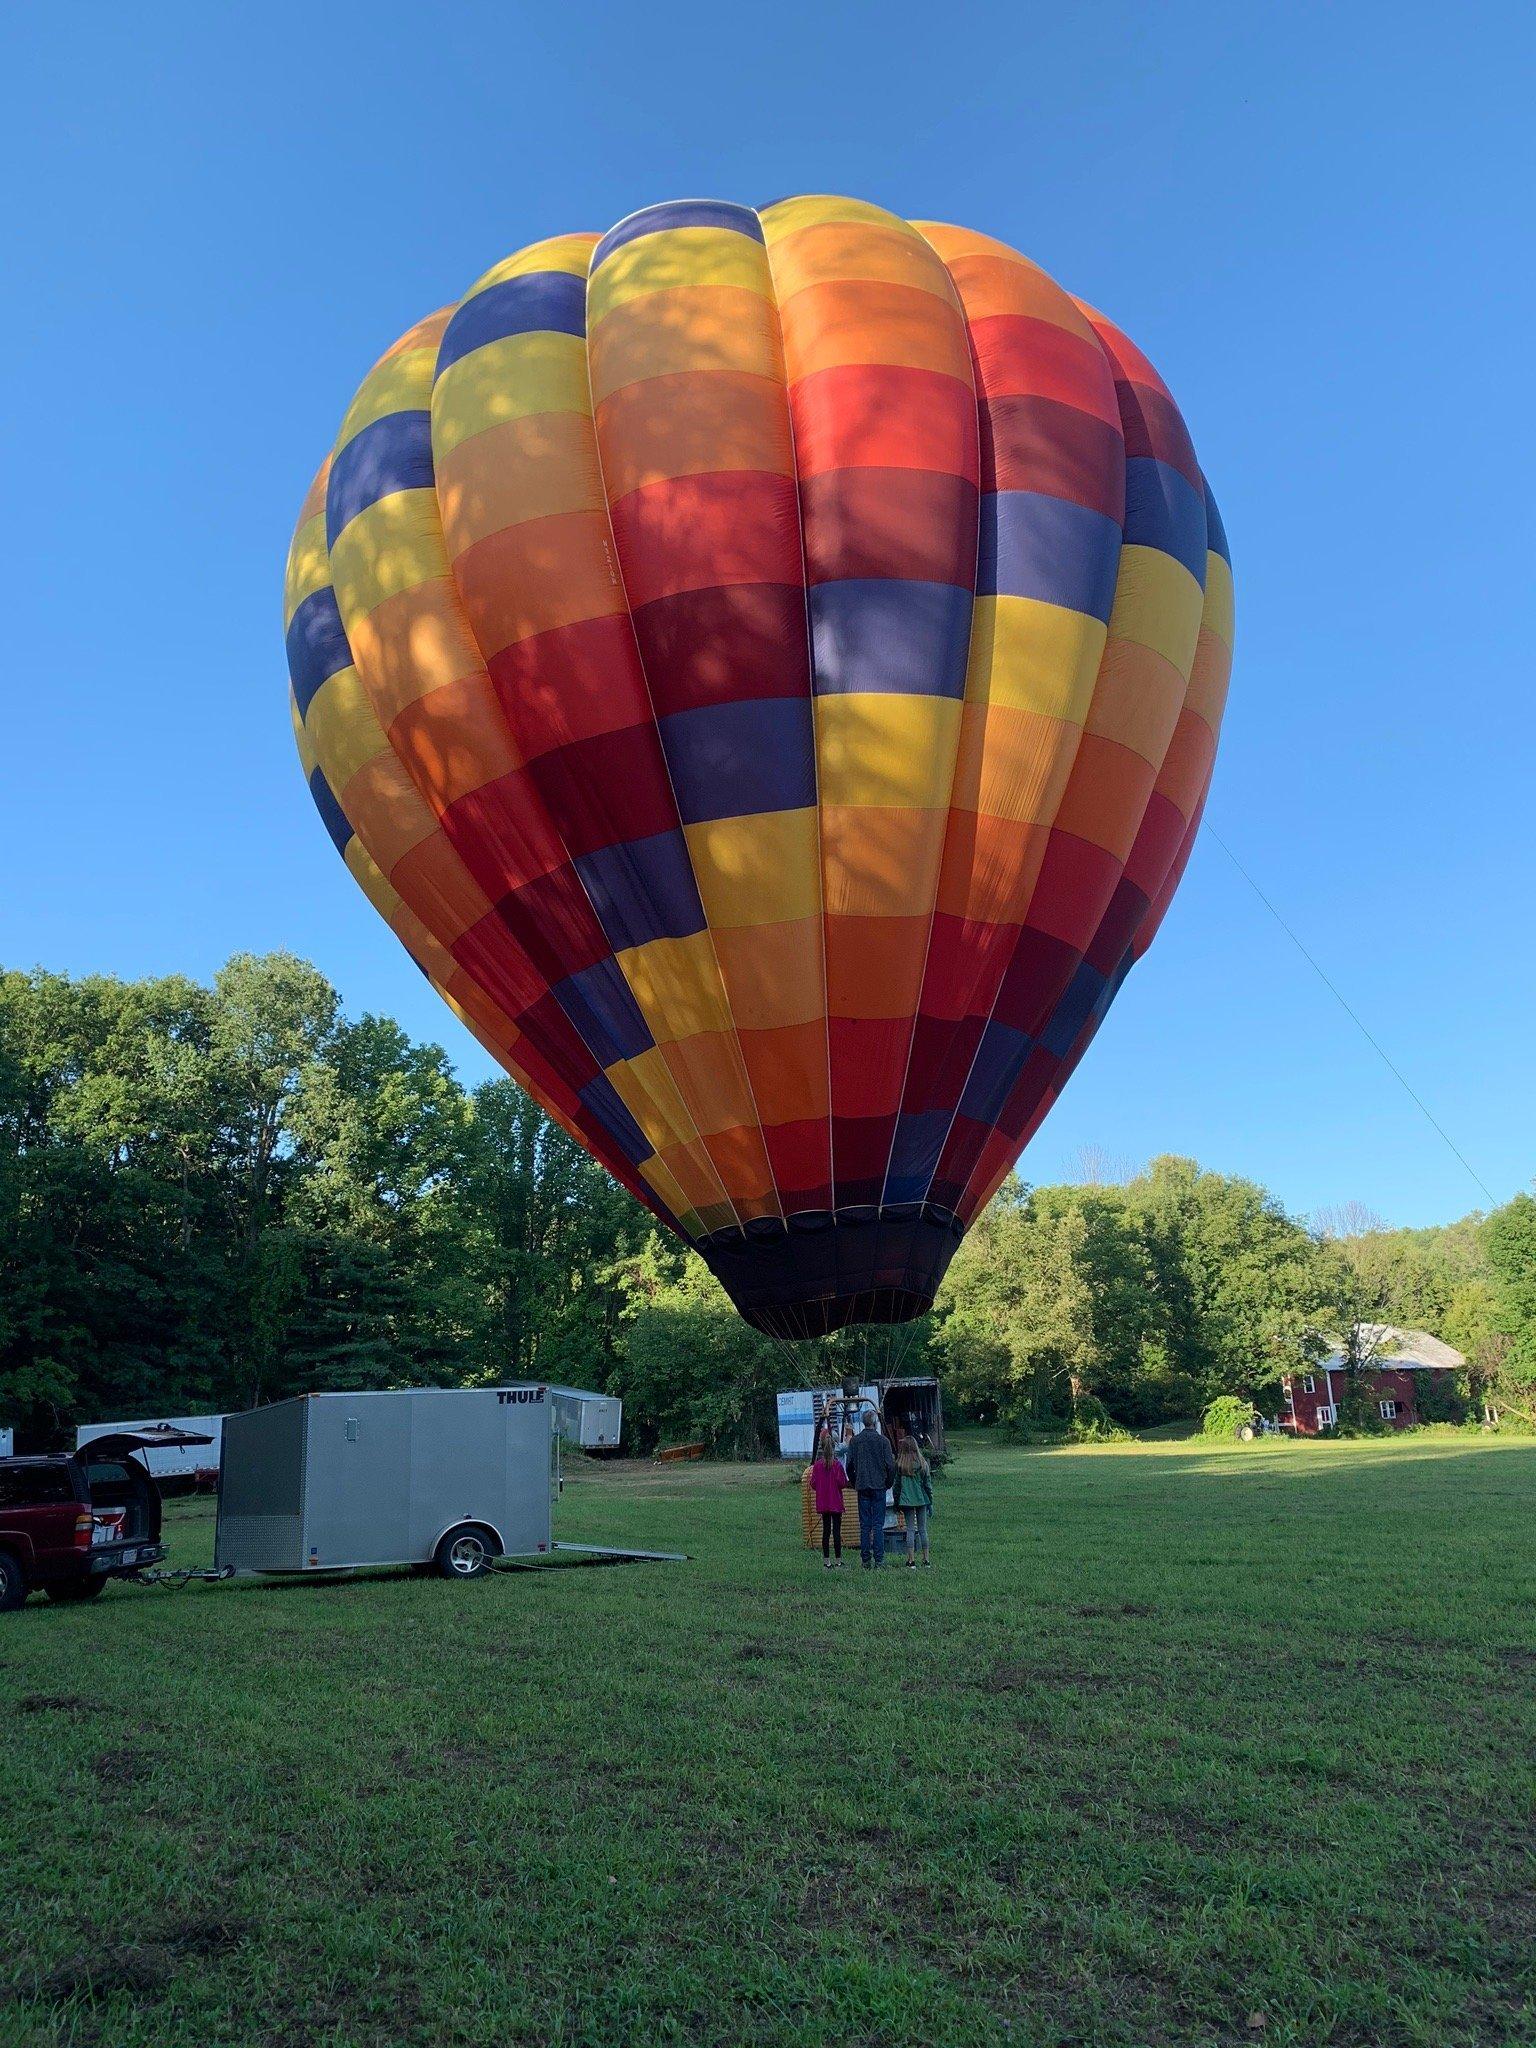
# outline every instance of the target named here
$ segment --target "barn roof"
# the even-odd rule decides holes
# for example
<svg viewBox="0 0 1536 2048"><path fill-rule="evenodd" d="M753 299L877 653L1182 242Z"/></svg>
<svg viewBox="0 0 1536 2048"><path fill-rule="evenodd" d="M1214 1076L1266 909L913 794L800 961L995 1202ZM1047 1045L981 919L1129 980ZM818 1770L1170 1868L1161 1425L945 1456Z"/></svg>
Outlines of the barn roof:
<svg viewBox="0 0 1536 2048"><path fill-rule="evenodd" d="M1467 1363L1464 1355L1428 1332L1366 1322L1359 1326L1366 1341L1376 1347L1372 1363L1383 1368L1405 1370L1455 1370ZM1342 1364L1342 1352L1336 1352L1325 1362L1329 1370Z"/></svg>

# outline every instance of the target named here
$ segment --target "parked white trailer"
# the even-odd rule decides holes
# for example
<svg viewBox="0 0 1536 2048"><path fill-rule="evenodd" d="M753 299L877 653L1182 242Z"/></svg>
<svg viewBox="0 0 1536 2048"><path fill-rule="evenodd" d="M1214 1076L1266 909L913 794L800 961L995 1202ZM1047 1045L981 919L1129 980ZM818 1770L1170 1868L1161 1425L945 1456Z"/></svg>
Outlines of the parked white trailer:
<svg viewBox="0 0 1536 2048"><path fill-rule="evenodd" d="M435 1565L446 1577L471 1578L486 1570L494 1557L543 1554L551 1550L553 1490L551 1408L546 1386L310 1394L225 1418L215 1553L216 1567L237 1572L298 1572L396 1564Z"/></svg>
<svg viewBox="0 0 1536 2048"><path fill-rule="evenodd" d="M10 1457L13 1452L13 1431L9 1428L0 1428L0 1457Z"/></svg>
<svg viewBox="0 0 1536 2048"><path fill-rule="evenodd" d="M210 1443L157 1445L152 1444L135 1453L158 1484L183 1479L192 1484L210 1480L218 1471L223 1415L215 1414L105 1422L80 1426L76 1432L76 1450L102 1436L166 1429L211 1439Z"/></svg>
<svg viewBox="0 0 1536 2048"><path fill-rule="evenodd" d="M622 1400L595 1391L552 1385L548 1391L551 1400L554 1426L559 1436L569 1445L584 1451L614 1451L620 1446L622 1426Z"/></svg>
<svg viewBox="0 0 1536 2048"><path fill-rule="evenodd" d="M777 1396L778 1426L780 1457L787 1459L810 1459L814 1453L816 1432L827 1412L829 1402L842 1400L841 1387L781 1391ZM877 1387L871 1384L859 1388L859 1400L878 1409L879 1403ZM848 1404L847 1411L850 1420L855 1412L852 1404Z"/></svg>

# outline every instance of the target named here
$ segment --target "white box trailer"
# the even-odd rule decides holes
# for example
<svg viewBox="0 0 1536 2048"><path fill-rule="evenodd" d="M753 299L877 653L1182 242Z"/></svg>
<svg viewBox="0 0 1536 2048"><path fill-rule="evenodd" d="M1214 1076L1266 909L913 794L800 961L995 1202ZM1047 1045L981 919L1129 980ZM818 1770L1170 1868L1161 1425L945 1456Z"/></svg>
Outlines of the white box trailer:
<svg viewBox="0 0 1536 2048"><path fill-rule="evenodd" d="M816 1434L833 1402L840 1404L835 1412L840 1424L844 1417L852 1421L858 1412L855 1401L844 1402L840 1386L782 1391L776 1396L780 1457L787 1459L810 1459L814 1454ZM857 1401L879 1408L878 1389L873 1384L860 1387Z"/></svg>
<svg viewBox="0 0 1536 2048"><path fill-rule="evenodd" d="M863 1410L873 1406L883 1428L894 1438L902 1431L913 1434L929 1458L947 1456L940 1382L931 1377L885 1379L860 1386L855 1396L844 1396L840 1387L783 1391L777 1395L780 1456L787 1459L809 1459L814 1453L816 1433L829 1412L839 1442L845 1425L858 1427Z"/></svg>
<svg viewBox="0 0 1536 2048"><path fill-rule="evenodd" d="M168 1481L184 1480L192 1485L211 1481L218 1470L223 1416L215 1414L104 1422L77 1427L75 1442L76 1450L101 1436L148 1432L160 1429L210 1438L209 1444L150 1444L135 1454L161 1487Z"/></svg>
<svg viewBox="0 0 1536 2048"><path fill-rule="evenodd" d="M496 1557L543 1554L551 1551L553 1490L551 1407L546 1386L310 1394L225 1418L215 1553L216 1568L240 1572L307 1572L393 1564L434 1565L448 1577L475 1577Z"/></svg>
<svg viewBox="0 0 1536 2048"><path fill-rule="evenodd" d="M13 1431L9 1428L0 1428L0 1457L10 1457L13 1452Z"/></svg>
<svg viewBox="0 0 1536 2048"><path fill-rule="evenodd" d="M570 1446L585 1451L615 1451L620 1446L622 1427L622 1400L596 1391L551 1385L548 1390L551 1401L554 1426L559 1436Z"/></svg>

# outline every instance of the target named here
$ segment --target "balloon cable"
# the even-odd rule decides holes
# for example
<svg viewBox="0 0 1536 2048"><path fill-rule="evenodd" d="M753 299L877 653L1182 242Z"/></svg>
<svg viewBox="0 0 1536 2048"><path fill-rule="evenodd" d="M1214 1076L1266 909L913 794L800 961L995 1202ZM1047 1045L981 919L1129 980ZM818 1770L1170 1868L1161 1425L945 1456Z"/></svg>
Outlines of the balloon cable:
<svg viewBox="0 0 1536 2048"><path fill-rule="evenodd" d="M1286 934L1368 1043L1493 1207L1498 1206L1496 1197L1368 1028L1295 931L1207 818L1204 829L1218 844L1239 874Z"/></svg>

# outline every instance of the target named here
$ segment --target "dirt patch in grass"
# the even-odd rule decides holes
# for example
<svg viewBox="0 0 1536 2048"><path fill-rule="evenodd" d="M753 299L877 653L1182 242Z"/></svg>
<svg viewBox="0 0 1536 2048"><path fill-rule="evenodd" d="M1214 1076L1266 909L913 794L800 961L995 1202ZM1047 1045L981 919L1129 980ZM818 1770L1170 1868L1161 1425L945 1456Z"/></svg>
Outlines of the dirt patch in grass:
<svg viewBox="0 0 1536 2048"><path fill-rule="evenodd" d="M813 1872L805 1877L794 1919L798 1928L822 1932L837 1932L861 1922L864 1917L853 1876L845 1871Z"/></svg>
<svg viewBox="0 0 1536 2048"><path fill-rule="evenodd" d="M397 1780L409 1781L446 1772L483 1772L495 1754L489 1745L473 1741L452 1743L424 1740L419 1747L393 1749L388 1760L391 1774Z"/></svg>
<svg viewBox="0 0 1536 2048"><path fill-rule="evenodd" d="M1408 1649L1419 1655L1439 1658L1466 1654L1468 1645L1441 1637L1424 1636L1406 1629L1387 1629L1363 1632L1359 1638L1360 1642L1373 1648L1394 1649Z"/></svg>
<svg viewBox="0 0 1536 2048"><path fill-rule="evenodd" d="M160 1931L159 1939L162 1944L175 1950L179 1955L214 1958L230 1953L242 1945L251 1934L251 1923L244 1918L217 1916L191 1916L183 1920L170 1923Z"/></svg>
<svg viewBox="0 0 1536 2048"><path fill-rule="evenodd" d="M1099 1686L1103 1676L1084 1670L1025 1660L997 1662L978 1682L979 1688L990 1695L1016 1691Z"/></svg>
<svg viewBox="0 0 1536 2048"><path fill-rule="evenodd" d="M946 1930L952 1925L955 1908L952 1895L940 1887L922 1881L902 1871L898 1875L892 1890L893 1899L909 1922L922 1926Z"/></svg>
<svg viewBox="0 0 1536 2048"><path fill-rule="evenodd" d="M429 1749L427 1758L445 1772L479 1774L485 1772L493 1759L493 1751L484 1745L470 1744L451 1744Z"/></svg>
<svg viewBox="0 0 1536 2048"><path fill-rule="evenodd" d="M886 1824L876 1822L863 1824L852 1830L853 1838L864 1846L888 1850L896 1848L898 1837L896 1831Z"/></svg>
<svg viewBox="0 0 1536 2048"><path fill-rule="evenodd" d="M189 1960L207 1962L225 1956L241 1946L252 1932L249 1921L201 1915L164 1923L142 1942L107 1942L71 1956L45 1976L39 1988L41 1998L52 2006L76 2000L93 2003L121 1993L138 2003L159 1995Z"/></svg>
<svg viewBox="0 0 1536 2048"><path fill-rule="evenodd" d="M1478 1909L1478 1923L1482 1936L1497 1951L1505 1952L1527 1970L1536 1949L1536 1895L1525 1891L1513 1891L1482 1896Z"/></svg>
<svg viewBox="0 0 1536 2048"><path fill-rule="evenodd" d="M68 1959L45 1977L40 1987L40 1995L51 2006L77 2000L96 2002L122 1992L136 2003L161 1993L177 1972L177 1957L172 1950L158 1943L125 1944L108 1943Z"/></svg>
<svg viewBox="0 0 1536 2048"><path fill-rule="evenodd" d="M1148 1834L1165 1840L1192 1854L1229 1853L1236 1847L1242 1847L1247 1831L1225 1816L1184 1808L1167 1809L1151 1819L1145 1830Z"/></svg>
<svg viewBox="0 0 1536 2048"><path fill-rule="evenodd" d="M16 1710L18 1714L57 1713L71 1715L82 1715L102 1711L101 1702L75 1694L28 1693L17 1701Z"/></svg>
<svg viewBox="0 0 1536 2048"><path fill-rule="evenodd" d="M131 1788L147 1782L153 1774L154 1764L144 1753L129 1746L122 1746L102 1752L91 1761L90 1769L100 1784L113 1789Z"/></svg>
<svg viewBox="0 0 1536 2048"><path fill-rule="evenodd" d="M281 2003L265 2017L263 2039L266 2048L315 2048L315 2043L340 2041L352 2048L402 2048L402 2044L429 2041L434 2035L420 1988L408 1978L393 1981L387 1992L387 2017L369 2021L360 2015L361 2000L349 1997L345 1987L337 1987L300 2005Z"/></svg>

